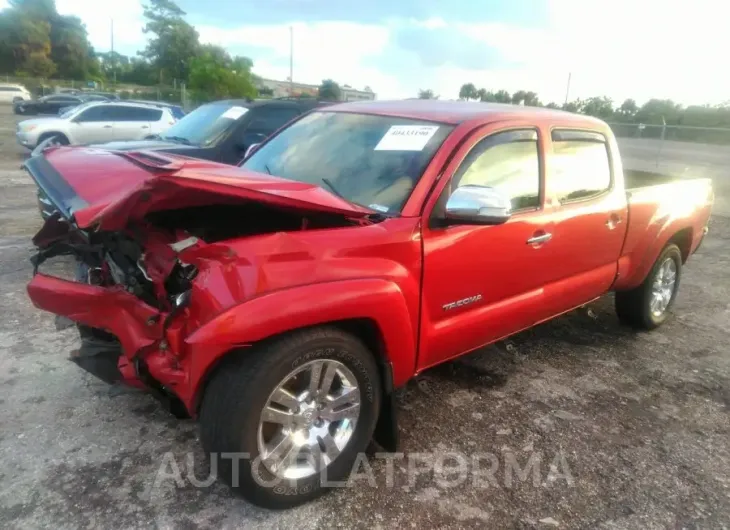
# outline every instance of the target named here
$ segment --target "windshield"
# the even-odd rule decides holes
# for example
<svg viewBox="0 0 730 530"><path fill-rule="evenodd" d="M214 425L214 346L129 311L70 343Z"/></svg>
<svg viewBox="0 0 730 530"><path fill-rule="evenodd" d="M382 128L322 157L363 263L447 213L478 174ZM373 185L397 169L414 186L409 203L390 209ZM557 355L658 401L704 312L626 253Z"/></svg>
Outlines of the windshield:
<svg viewBox="0 0 730 530"><path fill-rule="evenodd" d="M218 103L214 103L201 106L183 118L165 131L161 138L174 141L183 141L194 145L207 146L214 143L242 116L249 110L245 107Z"/></svg>
<svg viewBox="0 0 730 530"><path fill-rule="evenodd" d="M387 214L398 214L436 151L454 127L430 122L395 117L329 112L316 112L308 115L283 130L254 153L242 164L244 168L293 180L317 185L356 204Z"/></svg>

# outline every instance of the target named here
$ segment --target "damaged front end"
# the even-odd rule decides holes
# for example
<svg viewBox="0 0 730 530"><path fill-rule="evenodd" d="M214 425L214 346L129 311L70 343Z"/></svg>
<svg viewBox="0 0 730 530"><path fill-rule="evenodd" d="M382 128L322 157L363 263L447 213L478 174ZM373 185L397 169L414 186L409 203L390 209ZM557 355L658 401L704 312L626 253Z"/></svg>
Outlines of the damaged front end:
<svg viewBox="0 0 730 530"><path fill-rule="evenodd" d="M82 346L72 353L70 359L78 365L108 383L121 383L150 390L167 403L171 412L180 417L188 416L187 407L178 394L185 396L186 373L168 339L168 333L177 316L182 314L190 302L191 283L198 271L194 266L182 263L177 257L178 252L200 243L197 238L188 237L175 241L166 234L151 229L138 239L127 233L88 232L77 228L55 214L33 240L39 251L32 259L35 274L28 286L28 294L36 307L56 314L59 329L74 323L78 326ZM71 256L75 261L75 280L67 280L37 272L46 259L57 256Z"/></svg>
<svg viewBox="0 0 730 530"><path fill-rule="evenodd" d="M266 285L256 273L258 257L235 244L245 238L308 230L368 224L371 212L352 205L316 186L251 173L205 161L165 158L149 153L121 153L73 147L51 148L30 158L24 166L56 209L32 241L39 251L33 258L34 275L26 290L35 306L60 316L59 325L77 324L83 342L80 348L70 356L72 361L107 382L118 382L149 390L168 402L170 410L178 416L194 415L201 370L186 339L203 324L227 308L245 301ZM39 272L46 260L62 255L74 259L75 278L64 279ZM309 256L287 251L287 259L297 256L309 263Z"/></svg>

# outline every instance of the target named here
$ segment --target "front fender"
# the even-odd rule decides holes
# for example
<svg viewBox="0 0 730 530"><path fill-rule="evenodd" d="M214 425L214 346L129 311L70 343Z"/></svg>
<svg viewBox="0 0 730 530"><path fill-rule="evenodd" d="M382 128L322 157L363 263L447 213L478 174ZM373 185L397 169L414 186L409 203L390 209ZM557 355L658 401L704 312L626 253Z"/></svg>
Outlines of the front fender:
<svg viewBox="0 0 730 530"><path fill-rule="evenodd" d="M383 279L374 278L337 281L308 285L267 293L226 310L199 328L185 339L185 352L184 357L189 365L189 396L196 396L200 391L200 385L209 371L220 358L233 349L244 347L273 336L296 329L350 319L370 319L376 323L382 336L385 353L393 368L393 385L398 386L405 383L414 373L416 364L417 315L412 315L401 289L394 282Z"/></svg>

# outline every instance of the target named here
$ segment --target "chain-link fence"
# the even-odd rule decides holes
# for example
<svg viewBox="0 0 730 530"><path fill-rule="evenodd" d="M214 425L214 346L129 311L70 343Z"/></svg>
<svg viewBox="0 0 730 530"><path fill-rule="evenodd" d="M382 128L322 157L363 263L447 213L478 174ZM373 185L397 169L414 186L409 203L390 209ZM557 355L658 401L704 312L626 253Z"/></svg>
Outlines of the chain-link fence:
<svg viewBox="0 0 730 530"><path fill-rule="evenodd" d="M686 126L668 125L653 125L630 123L609 123L616 137L621 138L637 138L672 141L687 142L693 142L720 145L730 145L730 128L717 128Z"/></svg>
<svg viewBox="0 0 730 530"><path fill-rule="evenodd" d="M196 107L198 103L192 100L183 82L176 86L147 86L119 83L115 84L109 83L88 82L75 80L53 79L22 77L0 74L0 82L18 84L26 87L33 96L39 97L55 93L93 91L114 92L122 99L152 100L180 104L188 111Z"/></svg>

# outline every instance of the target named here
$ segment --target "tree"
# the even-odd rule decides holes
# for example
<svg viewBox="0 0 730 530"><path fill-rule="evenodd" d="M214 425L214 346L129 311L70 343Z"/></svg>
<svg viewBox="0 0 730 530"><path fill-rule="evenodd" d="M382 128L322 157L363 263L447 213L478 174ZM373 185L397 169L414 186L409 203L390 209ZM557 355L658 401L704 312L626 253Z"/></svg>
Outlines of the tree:
<svg viewBox="0 0 730 530"><path fill-rule="evenodd" d="M201 53L190 60L189 88L199 92L198 98L207 99L219 99L235 97L248 98L256 97L257 93L250 70L252 63L250 59L243 57L232 58L223 48L211 45L201 46Z"/></svg>
<svg viewBox="0 0 730 530"><path fill-rule="evenodd" d="M586 100L581 111L582 113L605 120L609 120L614 116L613 101L609 98L604 96L602 97L592 97Z"/></svg>
<svg viewBox="0 0 730 530"><path fill-rule="evenodd" d="M431 89L427 89L425 90L419 90L418 97L418 99L439 99L439 96L434 94L434 93Z"/></svg>
<svg viewBox="0 0 730 530"><path fill-rule="evenodd" d="M478 92L476 88L473 83L468 83L461 86L459 94L459 98L468 101L474 99L478 99Z"/></svg>
<svg viewBox="0 0 730 530"><path fill-rule="evenodd" d="M629 98L624 101L618 110L623 116L628 117L634 117L638 111L638 107L635 100Z"/></svg>
<svg viewBox="0 0 730 530"><path fill-rule="evenodd" d="M99 74L98 66L92 49L88 41L86 28L77 17L59 15L56 10L54 0L10 0L11 7L0 12L0 70L28 75L47 77L54 74L63 77L83 79L92 73Z"/></svg>
<svg viewBox="0 0 730 530"><path fill-rule="evenodd" d="M144 6L144 17L148 20L143 31L151 35L148 45L140 54L151 62L157 68L160 82L176 79L181 80L187 79L191 60L198 54L200 48L198 32L182 18L186 13L172 0L148 0L149 4Z"/></svg>
<svg viewBox="0 0 730 530"><path fill-rule="evenodd" d="M546 105L546 108L555 109L560 109L560 107L557 103L553 102L551 102Z"/></svg>
<svg viewBox="0 0 730 530"><path fill-rule="evenodd" d="M516 104L523 104L527 106L541 106L541 104L536 93L531 91L519 90L512 95L511 103Z"/></svg>
<svg viewBox="0 0 730 530"><path fill-rule="evenodd" d="M75 79L85 79L93 69L98 71L98 62L88 41L86 28L79 18L74 16L64 16L56 15L53 20L51 30L51 58L56 65L60 77Z"/></svg>
<svg viewBox="0 0 730 530"><path fill-rule="evenodd" d="M504 103L509 103L513 100L509 92L505 90L500 90L495 93L494 94L494 100L495 102Z"/></svg>
<svg viewBox="0 0 730 530"><path fill-rule="evenodd" d="M583 100L577 99L575 101L569 102L563 104L562 109L569 112L577 113L582 111L584 104Z"/></svg>
<svg viewBox="0 0 730 530"><path fill-rule="evenodd" d="M319 95L319 99L325 101L340 101L342 96L342 92L339 85L331 79L327 79L322 81L318 91Z"/></svg>
<svg viewBox="0 0 730 530"><path fill-rule="evenodd" d="M51 41L50 36L51 26L49 22L18 6L11 4L12 8L0 11L0 57L2 61L0 66L4 72L15 72L28 75L51 75L55 70L55 66L48 62L51 49Z"/></svg>
<svg viewBox="0 0 730 530"><path fill-rule="evenodd" d="M638 110L635 116L635 121L646 124L655 124L660 125L665 122L669 125L673 125L680 124L682 107L671 100L650 99Z"/></svg>

